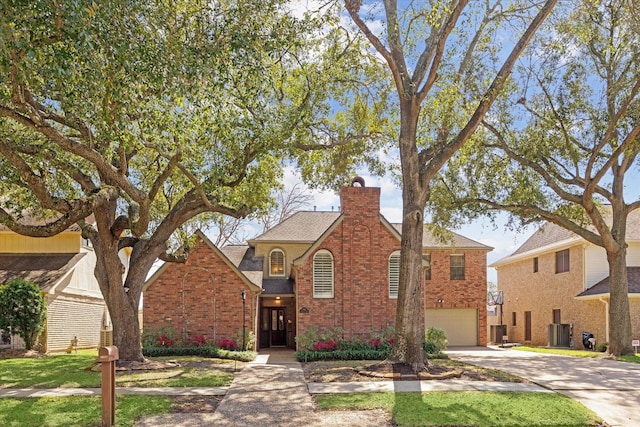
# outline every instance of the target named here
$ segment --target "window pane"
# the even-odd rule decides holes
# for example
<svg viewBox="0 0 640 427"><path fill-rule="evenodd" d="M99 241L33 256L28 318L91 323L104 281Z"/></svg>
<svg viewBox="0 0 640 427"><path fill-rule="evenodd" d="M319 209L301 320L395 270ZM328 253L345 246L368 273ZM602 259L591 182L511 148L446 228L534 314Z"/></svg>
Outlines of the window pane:
<svg viewBox="0 0 640 427"><path fill-rule="evenodd" d="M465 260L464 255L450 255L450 280L465 280Z"/></svg>
<svg viewBox="0 0 640 427"><path fill-rule="evenodd" d="M569 248L561 251L556 252L556 273L561 273L569 271Z"/></svg>
<svg viewBox="0 0 640 427"><path fill-rule="evenodd" d="M424 276L424 280L431 280L431 255L429 254L423 254L423 258Z"/></svg>
<svg viewBox="0 0 640 427"><path fill-rule="evenodd" d="M270 275L275 276L282 276L285 274L284 269L284 253L280 250L273 250L270 255Z"/></svg>
<svg viewBox="0 0 640 427"><path fill-rule="evenodd" d="M394 299L398 297L399 279L400 265L400 252L394 253L390 256L389 261L388 270L389 274L388 278L389 286L389 298Z"/></svg>

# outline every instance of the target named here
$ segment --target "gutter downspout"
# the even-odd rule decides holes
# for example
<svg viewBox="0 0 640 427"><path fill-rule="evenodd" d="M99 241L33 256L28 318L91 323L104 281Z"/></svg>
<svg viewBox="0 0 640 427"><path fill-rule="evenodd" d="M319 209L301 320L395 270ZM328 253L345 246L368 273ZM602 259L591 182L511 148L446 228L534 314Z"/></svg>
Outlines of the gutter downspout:
<svg viewBox="0 0 640 427"><path fill-rule="evenodd" d="M609 342L609 302L604 299L605 298L600 296L599 301L605 304L605 318L606 338L606 342Z"/></svg>

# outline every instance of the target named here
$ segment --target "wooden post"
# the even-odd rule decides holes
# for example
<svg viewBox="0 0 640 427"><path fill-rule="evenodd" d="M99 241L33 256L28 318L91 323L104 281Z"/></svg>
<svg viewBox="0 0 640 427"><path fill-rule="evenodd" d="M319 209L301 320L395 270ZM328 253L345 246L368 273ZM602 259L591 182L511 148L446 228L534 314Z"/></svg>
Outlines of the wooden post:
<svg viewBox="0 0 640 427"><path fill-rule="evenodd" d="M115 421L115 366L119 356L118 348L114 346L99 347L99 360L101 364L101 388L102 410L102 427L110 427L114 425Z"/></svg>

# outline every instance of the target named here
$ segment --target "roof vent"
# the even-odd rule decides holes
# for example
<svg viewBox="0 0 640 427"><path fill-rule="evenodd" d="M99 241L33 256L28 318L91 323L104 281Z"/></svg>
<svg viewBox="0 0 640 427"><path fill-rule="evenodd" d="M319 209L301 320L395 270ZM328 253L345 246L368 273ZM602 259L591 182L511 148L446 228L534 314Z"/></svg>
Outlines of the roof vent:
<svg viewBox="0 0 640 427"><path fill-rule="evenodd" d="M364 178L360 177L361 176L357 176L352 179L351 184L352 187L360 186L361 187L365 187L365 183ZM358 184L360 185L355 185Z"/></svg>

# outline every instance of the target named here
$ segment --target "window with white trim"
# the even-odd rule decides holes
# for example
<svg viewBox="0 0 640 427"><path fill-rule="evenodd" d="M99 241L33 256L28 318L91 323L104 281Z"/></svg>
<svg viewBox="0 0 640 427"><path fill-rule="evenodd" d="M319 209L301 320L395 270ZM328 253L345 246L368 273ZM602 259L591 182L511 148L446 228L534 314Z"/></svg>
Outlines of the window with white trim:
<svg viewBox="0 0 640 427"><path fill-rule="evenodd" d="M390 299L397 299L398 295L399 284L400 264L400 251L394 251L390 256L388 262L388 282L389 286L388 290Z"/></svg>
<svg viewBox="0 0 640 427"><path fill-rule="evenodd" d="M326 250L320 250L314 255L313 262L313 298L334 298L334 262L332 254Z"/></svg>
<svg viewBox="0 0 640 427"><path fill-rule="evenodd" d="M285 275L285 255L283 251L279 249L275 249L270 252L269 259L269 272L270 276L277 276L281 277Z"/></svg>

